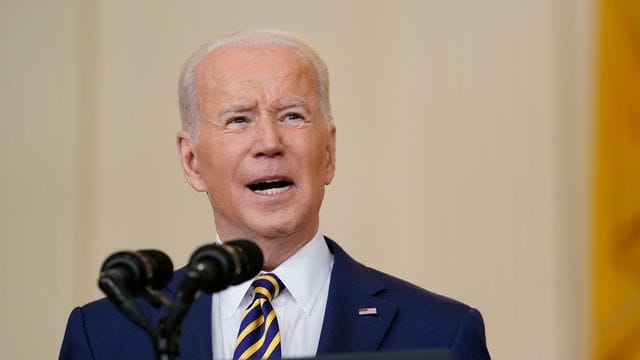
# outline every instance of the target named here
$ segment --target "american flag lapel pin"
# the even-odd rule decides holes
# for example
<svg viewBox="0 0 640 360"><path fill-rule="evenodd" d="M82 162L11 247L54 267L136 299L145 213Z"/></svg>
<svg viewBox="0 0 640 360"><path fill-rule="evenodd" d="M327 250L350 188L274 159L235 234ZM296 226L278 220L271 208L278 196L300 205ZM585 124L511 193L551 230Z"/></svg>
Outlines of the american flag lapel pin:
<svg viewBox="0 0 640 360"><path fill-rule="evenodd" d="M377 308L373 307L374 308L360 308L358 311L358 315L363 316L368 316L377 315Z"/></svg>

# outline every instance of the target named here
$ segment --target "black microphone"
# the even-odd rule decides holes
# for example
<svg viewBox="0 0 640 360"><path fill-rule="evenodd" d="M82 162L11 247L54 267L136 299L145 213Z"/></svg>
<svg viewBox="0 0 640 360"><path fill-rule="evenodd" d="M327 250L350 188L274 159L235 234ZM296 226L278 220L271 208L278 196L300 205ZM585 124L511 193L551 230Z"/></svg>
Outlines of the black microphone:
<svg viewBox="0 0 640 360"><path fill-rule="evenodd" d="M158 250L150 250L141 250L134 252L125 251L114 253L106 259L101 268L100 279L109 278L119 284L134 296L137 296L148 286L154 289L162 289L168 284L172 277L173 273L173 265L171 259L164 253Z"/></svg>
<svg viewBox="0 0 640 360"><path fill-rule="evenodd" d="M199 248L192 255L189 264L173 301L167 311L166 317L162 321L160 329L161 334L173 333L180 325L189 308L195 299L199 291L211 293L223 290L230 285L237 285L252 278L258 274L263 265L263 257L262 252L256 244L247 240L235 240L219 244L206 245Z"/></svg>
<svg viewBox="0 0 640 360"><path fill-rule="evenodd" d="M223 290L230 285L236 285L255 277L259 272L263 265L263 256L259 247L254 243L248 240L236 240L218 244L206 245L201 247L195 251L190 260L190 267L197 270L201 277L200 290L211 293Z"/></svg>
<svg viewBox="0 0 640 360"><path fill-rule="evenodd" d="M102 265L98 283L99 288L104 292L109 300L128 318L151 335L151 328L134 299L142 293L149 287L153 289L160 289L166 286L171 279L173 272L173 265L170 258L162 252L157 250L142 250L135 252L124 251L115 253L108 257Z"/></svg>

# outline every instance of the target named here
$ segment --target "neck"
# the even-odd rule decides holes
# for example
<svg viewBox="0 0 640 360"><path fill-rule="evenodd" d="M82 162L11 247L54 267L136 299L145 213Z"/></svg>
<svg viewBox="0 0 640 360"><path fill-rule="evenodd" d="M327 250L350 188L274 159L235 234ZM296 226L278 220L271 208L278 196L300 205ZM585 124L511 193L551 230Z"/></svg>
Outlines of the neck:
<svg viewBox="0 0 640 360"><path fill-rule="evenodd" d="M301 248L305 245L312 239L313 235L303 239L263 239L256 242L263 252L264 261L263 268L264 271L272 271L293 255Z"/></svg>

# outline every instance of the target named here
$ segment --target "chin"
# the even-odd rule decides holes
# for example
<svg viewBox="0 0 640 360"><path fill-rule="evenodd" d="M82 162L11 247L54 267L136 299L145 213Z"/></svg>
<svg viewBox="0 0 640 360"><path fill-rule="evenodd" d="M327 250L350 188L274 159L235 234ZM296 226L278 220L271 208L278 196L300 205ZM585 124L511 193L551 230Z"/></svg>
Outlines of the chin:
<svg viewBox="0 0 640 360"><path fill-rule="evenodd" d="M283 238L288 237L295 233L295 229L291 226L286 224L262 224L254 228L256 231L253 232L258 236L264 239L272 239Z"/></svg>
<svg viewBox="0 0 640 360"><path fill-rule="evenodd" d="M283 239L287 238L296 239L302 241L298 237L310 237L315 234L307 234L317 223L318 219L310 216L308 210L300 206L285 206L278 208L249 208L243 213L240 216L244 225L238 224L244 228L248 237L252 236L256 240L262 239L266 240L273 239Z"/></svg>
<svg viewBox="0 0 640 360"><path fill-rule="evenodd" d="M304 230L303 222L298 219L291 221L291 216L287 217L283 215L278 216L273 214L266 216L262 219L264 221L258 221L251 224L252 233L261 238L266 239L288 238Z"/></svg>

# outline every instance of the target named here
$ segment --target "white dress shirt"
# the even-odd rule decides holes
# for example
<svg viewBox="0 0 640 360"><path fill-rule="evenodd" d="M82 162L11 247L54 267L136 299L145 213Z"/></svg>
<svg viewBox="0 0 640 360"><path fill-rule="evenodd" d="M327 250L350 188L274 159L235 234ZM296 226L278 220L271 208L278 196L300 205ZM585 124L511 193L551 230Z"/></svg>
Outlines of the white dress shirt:
<svg viewBox="0 0 640 360"><path fill-rule="evenodd" d="M273 271L287 287L272 303L278 321L281 338L282 358L305 357L312 357L316 354L323 322L328 295L331 270L333 265L333 258L320 231L310 241ZM212 343L214 359L232 359L236 340L244 311L251 304L253 297L251 285L253 279L212 295Z"/></svg>

